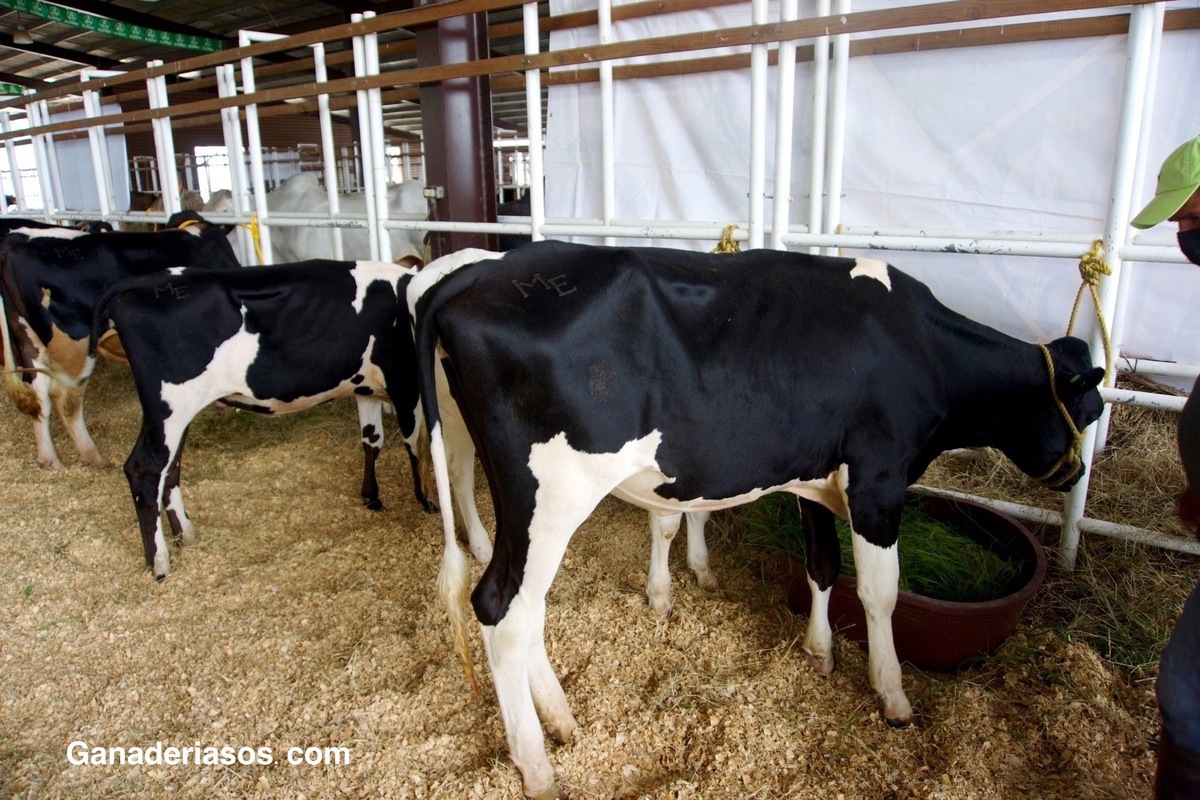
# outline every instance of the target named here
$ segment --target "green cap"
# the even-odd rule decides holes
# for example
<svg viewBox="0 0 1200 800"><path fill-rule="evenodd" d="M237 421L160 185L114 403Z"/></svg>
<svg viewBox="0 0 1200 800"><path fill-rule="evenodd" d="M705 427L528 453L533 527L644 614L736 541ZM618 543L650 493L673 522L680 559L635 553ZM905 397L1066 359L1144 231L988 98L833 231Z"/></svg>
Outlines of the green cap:
<svg viewBox="0 0 1200 800"><path fill-rule="evenodd" d="M1134 227L1143 229L1153 227L1174 215L1200 186L1200 135L1180 146L1166 158L1160 169L1154 197L1130 223Z"/></svg>

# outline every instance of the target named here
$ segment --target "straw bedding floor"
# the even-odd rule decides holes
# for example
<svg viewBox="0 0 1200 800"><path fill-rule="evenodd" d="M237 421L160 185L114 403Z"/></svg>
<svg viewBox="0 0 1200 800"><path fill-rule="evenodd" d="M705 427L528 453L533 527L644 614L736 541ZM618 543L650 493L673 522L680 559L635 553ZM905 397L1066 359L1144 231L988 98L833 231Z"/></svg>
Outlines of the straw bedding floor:
<svg viewBox="0 0 1200 800"><path fill-rule="evenodd" d="M36 468L29 424L4 401L0 421L0 797L399 798L520 797L476 631L472 633L483 691L472 696L450 651L445 615L433 592L439 554L439 519L421 512L411 497L407 459L393 441L379 462L386 510L376 514L359 507L360 458L352 405L335 404L300 419L263 420L209 410L193 426L182 475L199 541L175 555L171 578L157 585L144 567L131 500L119 466L102 471L77 465L70 443L59 437L66 470L56 473ZM805 622L785 609L781 587L718 535L711 556L723 589L708 593L690 580L679 544L672 560L676 609L667 623L652 617L642 592L650 545L644 514L609 499L578 532L549 598L548 649L580 725L575 741L549 751L564 787L576 798L1110 798L1149 796L1157 721L1151 682L1130 684L1085 646L1023 629L996 657L951 677L905 669L905 685L920 717L915 727L895 732L882 723L867 684L864 652L839 640L835 675L822 679L805 669L798 652ZM126 368L107 365L90 388L87 413L101 450L119 465L131 446L141 419ZM72 765L73 742L92 748L250 748L269 749L273 764ZM339 753L341 764L289 765L288 751L315 747ZM490 505L483 486L478 497L488 525Z"/></svg>

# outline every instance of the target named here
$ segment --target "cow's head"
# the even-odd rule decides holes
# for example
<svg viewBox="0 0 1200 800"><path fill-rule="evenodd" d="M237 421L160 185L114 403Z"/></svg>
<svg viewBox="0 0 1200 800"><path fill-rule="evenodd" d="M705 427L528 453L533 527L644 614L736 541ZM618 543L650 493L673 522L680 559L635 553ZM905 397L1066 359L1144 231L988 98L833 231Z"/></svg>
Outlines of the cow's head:
<svg viewBox="0 0 1200 800"><path fill-rule="evenodd" d="M1092 366L1090 350L1086 343L1074 337L1064 337L1049 343L1042 351L1042 378L1023 404L1003 414L995 441L996 446L1023 471L1055 491L1068 491L1082 476L1085 469L1078 455L1083 430L1100 416L1104 404L1097 389L1104 376L1103 368Z"/></svg>

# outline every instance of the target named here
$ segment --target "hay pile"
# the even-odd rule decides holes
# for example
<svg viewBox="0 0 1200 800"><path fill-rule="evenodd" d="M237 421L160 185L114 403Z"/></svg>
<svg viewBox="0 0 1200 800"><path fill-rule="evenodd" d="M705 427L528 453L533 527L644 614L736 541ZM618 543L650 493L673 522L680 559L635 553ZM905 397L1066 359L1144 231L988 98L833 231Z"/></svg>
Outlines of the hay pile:
<svg viewBox="0 0 1200 800"><path fill-rule="evenodd" d="M445 616L433 592L439 557L439 519L421 512L411 497L407 459L393 439L379 462L385 512L365 511L357 495L361 466L353 406L342 403L274 422L208 410L194 425L183 467L184 489L199 541L174 557L171 578L157 585L144 566L133 508L121 469L96 470L73 465L57 474L35 468L30 426L4 402L0 427L0 797L361 798L520 797L489 681L472 697L451 654ZM808 672L798 654L805 621L787 611L773 565L738 546L736 518L719 514L710 539L713 566L724 587L714 594L695 587L678 545L672 559L675 612L665 624L651 615L642 596L650 541L644 513L608 499L577 534L549 598L548 649L580 725L576 740L549 752L561 782L574 798L1089 798L1149 796L1157 721L1151 681L1133 680L1090 647L1044 626L1024 626L996 657L951 677L905 669L905 685L919 718L910 730L890 731L879 716L866 680L866 653L838 639L838 670L827 680ZM273 765L78 766L68 763L67 748L75 740L102 747L270 747ZM89 389L88 416L101 451L120 464L141 422L127 368L108 366ZM289 747L347 748L348 765L287 765ZM69 442L58 437L65 463L76 463ZM487 674L476 632L476 665ZM1044 619L1038 596L1029 619ZM490 501L479 492L486 525Z"/></svg>

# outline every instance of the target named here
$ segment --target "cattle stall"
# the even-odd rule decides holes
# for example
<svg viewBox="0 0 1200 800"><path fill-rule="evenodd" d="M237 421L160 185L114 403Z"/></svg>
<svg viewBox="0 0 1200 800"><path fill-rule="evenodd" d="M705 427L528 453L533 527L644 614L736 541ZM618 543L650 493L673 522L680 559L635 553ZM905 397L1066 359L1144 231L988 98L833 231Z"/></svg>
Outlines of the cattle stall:
<svg viewBox="0 0 1200 800"><path fill-rule="evenodd" d="M727 224L739 225L732 238L749 246L806 248L816 252L884 250L905 267L914 253L970 257L925 277L937 291L961 281L957 270L1008 270L1055 301L1021 307L1001 324L1035 339L1063 331L1076 282L1068 269L1097 242L1111 273L1097 281L1099 310L1109 329L1111 355L1086 294L1078 325L1111 375L1103 392L1107 401L1178 410L1184 398L1114 387L1118 370L1184 384L1198 372L1189 348L1138 341L1123 349L1131 328L1127 308L1161 286L1195 278L1171 272L1148 287L1135 276L1174 270L1182 258L1158 231L1132 237L1126 221L1153 179L1144 173L1195 121L1194 112L1155 110L1155 92L1189 70L1185 43L1198 23L1195 2L1140 3L1127 6L1101 1L994 4L982 12L968 1L893 8L877 2L853 11L846 0L800 9L796 2L719 3L691 23L667 24L636 6L564 2L551 8L525 3L523 21L491 32L511 42L492 57L445 66L413 66L394 41L380 48L379 35L462 13L517 8L520 4L480 1L378 16L357 14L350 25L290 37L241 31L237 48L120 74L88 70L82 82L0 102L0 116L11 167L13 141L32 141L46 218L100 217L117 223L143 217L118 210L106 140L141 126L152 128L162 187L178 184L172 128L218 120L230 153L246 151L246 160L232 159L232 213L217 219L237 223L247 259L255 246L270 260L270 237L285 227L320 226L339 242L345 228L366 229L373 258L390 258L388 230L568 237L585 241L670 243L690 247L711 247ZM1047 47L1080 41L1087 46L1057 81L1069 81L1084 63L1103 58L1103 107L1087 107L1088 124L1105 126L1103 141L1086 142L1096 200L1068 230L982 229L934 224L890 226L841 211L857 197L845 185L846 160L867 157L854 124L854 77L951 48L1044 57ZM396 216L386 202L385 117L398 106L413 107L419 84L484 76L511 102L524 86L524 108L513 115L528 141L529 221ZM679 200L663 199L659 216L634 202L616 175L646 180L629 165L647 155L628 146L637 136L617 127L639 117L631 96L702 72L730 84L734 114L748 113L719 143L743 148L707 174L727 196L716 202L685 181L675 189L703 211L681 214ZM261 122L298 106L319 119L328 206L320 217L269 211ZM1084 516L1089 483L1085 476L1060 511L989 500L1019 518L1060 525L1059 562L1071 566L1083 531L1197 553L1197 544L1185 538ZM339 213L332 112L349 108L355 116L366 213L356 218ZM56 146L86 134L98 189L95 208L65 209ZM143 85L149 109L113 114L104 96ZM181 73L217 90L218 99L193 100L165 78ZM270 56L299 48L312 52L281 81ZM52 102L82 96L84 119L55 119ZM1085 462L1105 445L1107 413L1085 438ZM325 43L350 40L333 60L346 77L330 78ZM177 210L178 198L167 192L163 214ZM963 302L987 319L988 303ZM956 189L986 195L987 183ZM685 53L688 59L654 60L663 53ZM577 160L580 140L588 144L586 164ZM26 128L16 131L11 117L23 113ZM433 186L426 192L434 203L445 187ZM805 94L795 90L797 74L806 80ZM1032 177L1015 189L1037 191ZM996 165L980 171L994 178Z"/></svg>
<svg viewBox="0 0 1200 800"><path fill-rule="evenodd" d="M17 143L31 145L40 208L14 182L15 214L54 220L164 221L181 199L165 191L160 215L124 208L120 141L150 138L157 188L179 184L183 137L209 125L231 153L232 208L209 219L236 225L243 262L272 261L272 238L300 228L328 233L335 248L362 231L374 259L394 256L388 232L507 235L710 250L725 235L742 245L879 256L920 274L947 303L1029 341L1063 334L1079 279L1076 266L1097 241L1111 271L1096 286L1114 350L1110 359L1087 292L1076 323L1099 365L1116 367L1102 393L1111 408L1179 410L1183 397L1115 386L1116 371L1190 384L1197 372L1188 317L1146 303L1154 291L1186 295L1196 277L1162 229L1133 236L1125 222L1152 191L1154 164L1200 122L1179 88L1196 69L1197 0L1126 4L1094 0L909 3L836 0L634 3L464 0L375 15L293 36L242 30L223 51L120 71L97 69L0 103L0 134L14 174ZM183 471L199 534L161 585L147 579L123 475L70 464L60 473L31 470L23 418L0 415L0 584L10 592L0 611L0 795L223 797L520 797L490 686L473 696L456 668L433 586L440 556L438 520L414 503L403 448L389 446L378 458L385 512L366 511L354 490L360 463L351 408L334 405L270 422L209 409L196 418ZM694 586L678 548L671 568L676 609L666 622L648 613L643 592L648 545L645 513L608 498L575 538L551 597L546 646L582 725L575 741L549 754L572 797L1135 797L1149 794L1158 725L1151 682L1130 677L1083 642L1049 634L1045 610L997 656L953 676L904 669L918 721L907 731L890 731L868 697L865 652L838 637L835 674L822 679L803 664L804 622L782 606L788 564L747 554L716 519L711 542L719 592ZM391 136L416 148L422 137L422 88L467 77L490 82L496 137L529 174L525 217L400 214L387 203ZM1060 564L1072 566L1083 535L1162 546L1146 596L1171 600L1196 578L1177 554L1200 550L1176 525L1121 525L1084 512L1089 490L1122 478L1103 464L1077 485L1064 506L982 499L1059 537ZM279 130L300 120L321 139L317 171L328 199L318 213L271 208ZM138 436L139 406L127 368L102 364L89 391L89 421L102 452L127 454ZM418 63L412 28L488 11L510 14L489 25L487 56L450 64ZM79 764L97 748L155 746L234 747L234 762L212 766ZM82 162L95 190L95 204L67 200ZM953 178L916 185L904 154ZM973 130L931 128L931 121L975 112L981 120ZM1105 450L1107 415L1086 437L1084 461ZM491 499L480 475L476 504L492 529ZM434 203L458 191L434 179L425 188ZM965 87L945 101L932 90L955 80ZM999 92L994 73L1012 72L1014 90ZM1070 165L1070 180L1048 178L1057 160ZM346 213L348 190L364 199L361 213ZM1135 325L1156 315L1155 339ZM474 635L475 665L487 659Z"/></svg>

